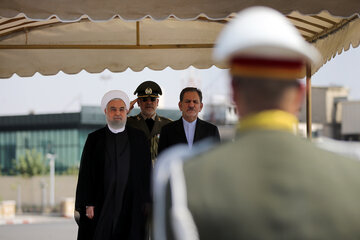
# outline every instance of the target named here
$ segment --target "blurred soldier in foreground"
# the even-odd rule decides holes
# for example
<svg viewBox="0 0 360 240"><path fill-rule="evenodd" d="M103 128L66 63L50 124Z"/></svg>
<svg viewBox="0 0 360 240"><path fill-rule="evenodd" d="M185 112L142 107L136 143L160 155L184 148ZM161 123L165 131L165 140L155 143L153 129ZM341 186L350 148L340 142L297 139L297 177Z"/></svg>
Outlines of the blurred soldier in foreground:
<svg viewBox="0 0 360 240"><path fill-rule="evenodd" d="M233 98L237 106L240 118L237 136L234 142L229 142L194 156L184 153L184 149L176 149L168 152L159 161L155 171L155 239L222 239L315 239L319 240L340 239L360 239L360 162L333 154L315 147L311 142L295 136L294 131L298 125L296 116L302 102L304 87L296 80L303 76L306 63L316 62L319 57L318 52L302 38L293 25L281 14L271 9L263 7L255 7L243 11L227 26L220 36L214 53L215 59L229 62L232 79Z"/></svg>
<svg viewBox="0 0 360 240"><path fill-rule="evenodd" d="M79 227L77 240L103 240L122 239L143 240L146 234L145 227L149 207L151 203L150 186L151 160L144 133L139 130L126 126L127 114L130 104L128 96L120 90L113 90L106 93L102 99L101 107L106 116L106 126L89 134L84 147L81 160L76 193L75 209L77 213L76 217Z"/></svg>
<svg viewBox="0 0 360 240"><path fill-rule="evenodd" d="M127 124L132 127L142 130L145 134L149 142L152 161L154 165L157 155L161 127L172 121L170 119L160 116L156 114L156 110L158 106L159 100L159 95L162 95L162 91L159 85L152 81L145 81L137 87L134 93L138 95L136 101L141 111L138 115L128 117ZM134 104L135 100L131 102Z"/></svg>

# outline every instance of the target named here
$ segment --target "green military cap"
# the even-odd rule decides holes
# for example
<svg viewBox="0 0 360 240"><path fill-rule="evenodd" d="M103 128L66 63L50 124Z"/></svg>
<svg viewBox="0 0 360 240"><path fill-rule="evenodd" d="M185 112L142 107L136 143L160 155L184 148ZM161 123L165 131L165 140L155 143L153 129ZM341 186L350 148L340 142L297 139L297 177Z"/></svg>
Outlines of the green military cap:
<svg viewBox="0 0 360 240"><path fill-rule="evenodd" d="M135 95L136 93L138 97L159 97L159 95L162 95L162 91L159 85L156 83L152 81L146 81L142 83L141 83L134 92Z"/></svg>

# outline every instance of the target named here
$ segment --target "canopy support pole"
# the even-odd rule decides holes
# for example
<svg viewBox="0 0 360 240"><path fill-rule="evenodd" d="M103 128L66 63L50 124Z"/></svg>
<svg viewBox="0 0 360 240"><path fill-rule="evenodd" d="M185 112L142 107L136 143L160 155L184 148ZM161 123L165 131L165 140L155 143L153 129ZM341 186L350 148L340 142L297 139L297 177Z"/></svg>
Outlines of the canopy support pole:
<svg viewBox="0 0 360 240"><path fill-rule="evenodd" d="M311 94L311 65L309 64L307 64L306 69L306 121L307 137L310 141L312 138L312 117Z"/></svg>
<svg viewBox="0 0 360 240"><path fill-rule="evenodd" d="M140 23L138 20L136 23L136 46L140 46Z"/></svg>

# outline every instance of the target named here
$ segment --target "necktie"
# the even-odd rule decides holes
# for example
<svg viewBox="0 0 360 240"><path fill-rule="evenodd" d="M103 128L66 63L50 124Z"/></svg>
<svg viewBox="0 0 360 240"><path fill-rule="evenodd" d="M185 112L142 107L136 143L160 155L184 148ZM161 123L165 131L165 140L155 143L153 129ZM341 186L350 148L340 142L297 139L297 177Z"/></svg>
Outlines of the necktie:
<svg viewBox="0 0 360 240"><path fill-rule="evenodd" d="M151 118L149 118L145 120L146 123L150 132L152 131L154 124L154 120Z"/></svg>

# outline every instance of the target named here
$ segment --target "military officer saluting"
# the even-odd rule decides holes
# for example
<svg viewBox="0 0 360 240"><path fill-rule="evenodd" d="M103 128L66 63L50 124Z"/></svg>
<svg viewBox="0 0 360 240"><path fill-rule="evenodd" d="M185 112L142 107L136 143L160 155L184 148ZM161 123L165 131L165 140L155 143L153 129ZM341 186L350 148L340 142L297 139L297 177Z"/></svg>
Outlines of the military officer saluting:
<svg viewBox="0 0 360 240"><path fill-rule="evenodd" d="M137 116L128 116L127 124L132 127L142 130L145 134L149 142L151 154L152 161L154 165L157 156L158 150L158 146L161 127L172 121L170 119L160 116L156 112L159 101L159 95L162 95L162 91L159 85L152 81L145 81L138 86L134 93L136 95L137 93L137 98L131 102L132 106L136 101L141 111Z"/></svg>

